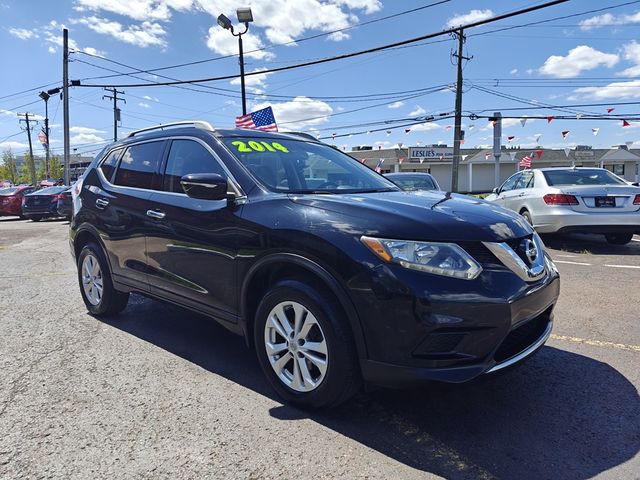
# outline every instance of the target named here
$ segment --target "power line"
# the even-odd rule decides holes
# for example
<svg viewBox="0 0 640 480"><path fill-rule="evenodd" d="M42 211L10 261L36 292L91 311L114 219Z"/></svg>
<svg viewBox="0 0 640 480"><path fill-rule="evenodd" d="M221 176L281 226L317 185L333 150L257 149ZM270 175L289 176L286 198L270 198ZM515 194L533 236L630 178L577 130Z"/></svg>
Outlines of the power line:
<svg viewBox="0 0 640 480"><path fill-rule="evenodd" d="M260 71L246 73L245 76L251 76L284 71L350 58L417 42L428 39L451 34L461 29L466 29L476 27L531 12L568 2L570 0L552 0L552 1L501 15L496 16L453 28L443 30L389 44L349 53L312 61ZM125 88L159 86L181 85L187 83L201 83L238 78L238 75L227 75L223 76L189 80L138 84L86 84L84 85L79 81L72 82L77 86L82 87L103 87Z"/></svg>

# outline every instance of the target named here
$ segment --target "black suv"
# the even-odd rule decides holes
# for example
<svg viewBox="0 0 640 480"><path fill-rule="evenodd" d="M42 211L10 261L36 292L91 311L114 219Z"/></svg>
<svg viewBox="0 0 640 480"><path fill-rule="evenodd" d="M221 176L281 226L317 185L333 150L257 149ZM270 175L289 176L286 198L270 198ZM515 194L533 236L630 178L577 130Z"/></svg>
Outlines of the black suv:
<svg viewBox="0 0 640 480"><path fill-rule="evenodd" d="M559 294L559 274L534 230L515 213L474 198L442 192L406 192L341 151L303 136L247 130L218 130L203 122L181 122L133 132L99 154L73 189L74 215L69 232L72 252L77 261L80 290L88 310L95 315L111 315L125 309L130 292L139 292L207 315L241 336L256 350L263 371L274 389L287 401L310 407L333 406L349 398L365 382L381 385L404 385L429 380L463 382L517 363L539 350L551 333L553 309Z"/></svg>

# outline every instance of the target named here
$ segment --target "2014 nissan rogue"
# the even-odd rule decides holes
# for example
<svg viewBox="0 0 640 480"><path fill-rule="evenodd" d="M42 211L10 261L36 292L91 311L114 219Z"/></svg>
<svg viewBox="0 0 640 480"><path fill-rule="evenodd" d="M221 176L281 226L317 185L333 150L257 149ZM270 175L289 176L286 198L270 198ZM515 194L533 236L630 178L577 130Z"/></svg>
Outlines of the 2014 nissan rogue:
<svg viewBox="0 0 640 480"><path fill-rule="evenodd" d="M513 212L471 197L435 191L403 192L396 185L340 151L305 136L237 129L217 130L205 122L182 122L136 131L101 152L73 188L74 214L70 229L71 250L77 262L80 291L89 312L96 316L116 314L124 309L133 291L205 314L246 339L255 349L261 366L270 384L284 400L308 407L334 406L350 397L365 383L398 386L429 380L461 383L520 362L540 349L551 333L553 309L559 294L559 275L539 238L527 222Z"/></svg>

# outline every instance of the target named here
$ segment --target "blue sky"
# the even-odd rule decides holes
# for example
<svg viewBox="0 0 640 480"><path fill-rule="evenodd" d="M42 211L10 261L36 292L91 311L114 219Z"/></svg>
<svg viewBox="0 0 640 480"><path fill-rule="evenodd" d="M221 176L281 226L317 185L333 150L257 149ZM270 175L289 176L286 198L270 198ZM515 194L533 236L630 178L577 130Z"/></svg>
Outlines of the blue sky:
<svg viewBox="0 0 640 480"><path fill-rule="evenodd" d="M163 81L158 75L187 79L238 74L238 60L234 56L158 72L89 80L94 77L134 71L106 59L144 70L237 54L237 40L216 24L217 14L224 13L235 22L235 9L251 5L255 20L245 38L245 51L269 47L246 55L247 71L261 70L354 51L442 30L446 27L531 6L533 1L481 1L455 0L367 25L358 24L430 4L436 0L255 0L247 3L228 0L124 0L20 1L0 0L0 41L4 71L1 80L0 107L0 151L10 147L16 155L25 152L26 134L20 132L16 113L27 111L43 116L45 107L36 90L18 95L11 94L42 85L60 86L62 77L61 26L69 27L73 50L70 77L88 83L124 84ZM533 148L537 136L543 147L560 148L583 144L601 148L633 141L640 147L640 120L631 120L631 126L622 128L622 121L576 119L575 113L604 115L609 105L620 118L638 118L640 97L640 45L638 37L640 1L616 8L624 1L574 1L467 31L465 54L474 58L465 64L464 112L485 115L496 110L517 118L505 120L503 142ZM454 104L455 67L449 57L456 40L446 36L417 45L279 73L251 77L249 109L272 105L280 126L324 136L336 134L335 145L385 145L453 144L453 119L414 125L408 134L404 128L356 125L452 112ZM230 127L241 112L238 81L225 80L203 86L123 88L121 135L132 129L184 119L204 119L219 127ZM101 88L71 88L70 96L72 152L92 154L112 138L112 110ZM490 123L485 119L463 119L467 148L491 143ZM52 150L62 153L62 106L57 96L49 100ZM510 108L533 107L542 103L558 106L601 102L602 106L571 108L566 111L546 109L505 110ZM521 116L570 115L571 120L528 120L522 127ZM423 92L371 99L362 95L419 90ZM541 24L490 33L494 29L547 20ZM608 9L560 20L553 18L604 8ZM292 40L329 32L333 33L297 43ZM384 128L382 132L360 133L374 128ZM637 102L633 105L612 105L621 102Z"/></svg>

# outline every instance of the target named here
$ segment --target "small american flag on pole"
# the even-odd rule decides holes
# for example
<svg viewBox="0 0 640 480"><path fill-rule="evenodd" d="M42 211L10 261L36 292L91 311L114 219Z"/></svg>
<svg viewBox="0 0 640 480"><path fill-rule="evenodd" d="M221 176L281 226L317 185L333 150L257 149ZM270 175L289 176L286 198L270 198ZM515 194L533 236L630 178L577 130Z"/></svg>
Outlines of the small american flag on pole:
<svg viewBox="0 0 640 480"><path fill-rule="evenodd" d="M244 115L236 117L235 122L235 126L238 128L257 129L265 131L270 131L277 132L278 129L273 112L272 107L269 107Z"/></svg>
<svg viewBox="0 0 640 480"><path fill-rule="evenodd" d="M531 168L533 159L533 153L531 154L526 156L521 159L519 163L519 166L523 168Z"/></svg>
<svg viewBox="0 0 640 480"><path fill-rule="evenodd" d="M380 158L375 168L374 169L377 173L381 173L382 166L384 163L385 159L384 158Z"/></svg>

